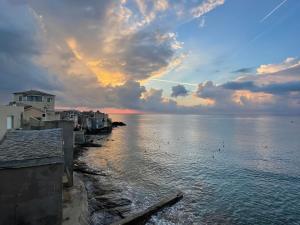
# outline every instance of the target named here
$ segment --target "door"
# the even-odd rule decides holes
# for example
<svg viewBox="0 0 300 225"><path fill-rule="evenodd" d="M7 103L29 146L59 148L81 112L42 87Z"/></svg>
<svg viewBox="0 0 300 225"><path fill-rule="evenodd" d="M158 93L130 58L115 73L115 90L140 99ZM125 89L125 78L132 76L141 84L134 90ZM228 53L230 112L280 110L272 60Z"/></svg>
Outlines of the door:
<svg viewBox="0 0 300 225"><path fill-rule="evenodd" d="M13 116L8 116L7 119L7 129L13 129L14 125L13 122Z"/></svg>

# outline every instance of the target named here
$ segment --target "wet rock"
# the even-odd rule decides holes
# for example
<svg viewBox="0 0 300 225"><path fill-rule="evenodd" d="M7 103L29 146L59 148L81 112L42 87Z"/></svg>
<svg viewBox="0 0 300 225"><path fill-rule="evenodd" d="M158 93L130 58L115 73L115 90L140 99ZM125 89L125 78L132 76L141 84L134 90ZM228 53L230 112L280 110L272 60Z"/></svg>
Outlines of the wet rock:
<svg viewBox="0 0 300 225"><path fill-rule="evenodd" d="M105 208L107 209L119 207L131 205L131 200L124 198L115 198L114 196L110 195L108 196L95 196L96 201L97 200L99 208L100 207Z"/></svg>
<svg viewBox="0 0 300 225"><path fill-rule="evenodd" d="M84 163L77 160L75 160L73 166L73 170L77 172L79 172L84 174L95 175L106 176L108 175L98 170L93 169L89 167Z"/></svg>
<svg viewBox="0 0 300 225"><path fill-rule="evenodd" d="M100 144L95 143L92 141L88 142L86 142L82 144L78 145L81 147L102 147L102 145Z"/></svg>
<svg viewBox="0 0 300 225"><path fill-rule="evenodd" d="M83 154L83 152L87 151L89 149L84 147L78 146L77 145L74 149L74 159L76 159Z"/></svg>
<svg viewBox="0 0 300 225"><path fill-rule="evenodd" d="M121 126L125 126L127 125L123 122L117 121L113 122L112 121L112 126L115 127Z"/></svg>

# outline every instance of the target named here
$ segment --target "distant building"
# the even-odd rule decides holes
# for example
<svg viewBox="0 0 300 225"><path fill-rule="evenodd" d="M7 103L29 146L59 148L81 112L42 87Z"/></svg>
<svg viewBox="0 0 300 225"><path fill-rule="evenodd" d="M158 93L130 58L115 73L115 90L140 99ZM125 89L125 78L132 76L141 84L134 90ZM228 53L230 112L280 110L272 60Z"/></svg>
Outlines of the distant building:
<svg viewBox="0 0 300 225"><path fill-rule="evenodd" d="M34 124L39 122L37 121L44 121L59 120L60 118L60 114L59 112L55 112L55 95L35 90L28 90L30 91L18 92L13 93L13 101L9 103L11 104L9 105L23 106L24 108L24 118L23 118L27 123Z"/></svg>
<svg viewBox="0 0 300 225"><path fill-rule="evenodd" d="M112 123L110 117L109 119L108 114L103 113L99 111L94 112L90 111L91 112L83 112L81 122L82 120L82 126L87 132L88 133L110 132L111 130Z"/></svg>
<svg viewBox="0 0 300 225"><path fill-rule="evenodd" d="M8 131L0 144L0 178L1 182L0 189L0 224L10 224L15 225L20 224L41 225L61 225L62 221L62 180L64 164L62 129L49 129L47 130L16 130Z"/></svg>
<svg viewBox="0 0 300 225"><path fill-rule="evenodd" d="M46 109L47 110L54 111L55 109L55 95L50 94L43 92L35 90L28 90L30 91L18 92L13 93L13 101L16 103L21 103L25 105L29 105L34 107L43 111Z"/></svg>
<svg viewBox="0 0 300 225"><path fill-rule="evenodd" d="M75 131L83 130L87 131L89 133L97 133L103 131L110 131L111 126L112 124L111 120L108 115L99 111L93 112L95 111L85 111L81 112L76 110L67 110L69 111L65 111L61 112L61 119L73 121Z"/></svg>
<svg viewBox="0 0 300 225"><path fill-rule="evenodd" d="M10 130L21 128L22 124L23 115L24 111L24 107L18 106L0 106L0 140L1 140L7 131Z"/></svg>
<svg viewBox="0 0 300 225"><path fill-rule="evenodd" d="M74 129L78 129L79 131L80 127L80 120L79 122L80 118L81 112L76 110L68 110L60 112L61 118L63 120L65 120L72 121L74 126Z"/></svg>

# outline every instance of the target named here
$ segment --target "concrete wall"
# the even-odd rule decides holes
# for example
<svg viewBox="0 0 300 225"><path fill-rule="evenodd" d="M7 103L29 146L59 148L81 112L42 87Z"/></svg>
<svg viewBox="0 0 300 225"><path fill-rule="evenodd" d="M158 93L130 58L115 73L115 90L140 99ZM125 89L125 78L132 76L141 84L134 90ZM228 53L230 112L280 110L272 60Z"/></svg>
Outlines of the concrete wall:
<svg viewBox="0 0 300 225"><path fill-rule="evenodd" d="M61 118L60 114L59 112L51 111L47 111L45 116L46 117L42 119L45 121L47 121L60 120Z"/></svg>
<svg viewBox="0 0 300 225"><path fill-rule="evenodd" d="M67 186L72 186L73 184L73 162L74 148L73 150L74 144L73 123L72 121L60 120L56 120L58 121L44 121L44 127L42 127L46 129L57 128L62 128L63 132L63 145L64 151L65 171L68 179Z"/></svg>
<svg viewBox="0 0 300 225"><path fill-rule="evenodd" d="M9 116L13 116L14 120L13 122L14 124L14 129L20 128L22 124L22 117L24 110L24 108L23 107L15 106L0 106L0 140L2 139L7 130L7 117Z"/></svg>
<svg viewBox="0 0 300 225"><path fill-rule="evenodd" d="M38 118L42 119L43 115L44 112L37 108L27 108L29 109L25 109L24 113L24 117L22 118L26 121L29 121L31 117L32 118Z"/></svg>
<svg viewBox="0 0 300 225"><path fill-rule="evenodd" d="M61 225L62 219L62 182L63 164L53 164L51 165L13 169L0 169L0 178L1 182L0 189L0 225Z"/></svg>
<svg viewBox="0 0 300 225"><path fill-rule="evenodd" d="M50 110L54 110L55 106L55 96L42 96L42 100L41 102L33 101L27 101L26 96L25 96L22 94L14 94L13 100L18 103L21 103L33 106L34 107L44 110L45 107ZM51 98L52 100L51 102L47 102L47 98ZM22 97L22 101L19 101L19 97L21 96Z"/></svg>

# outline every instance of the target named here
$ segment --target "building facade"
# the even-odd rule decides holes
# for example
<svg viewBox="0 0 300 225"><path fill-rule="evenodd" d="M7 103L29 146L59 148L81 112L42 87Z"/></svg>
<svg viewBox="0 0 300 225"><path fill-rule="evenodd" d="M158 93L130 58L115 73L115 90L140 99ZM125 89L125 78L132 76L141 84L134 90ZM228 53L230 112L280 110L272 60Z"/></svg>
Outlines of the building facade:
<svg viewBox="0 0 300 225"><path fill-rule="evenodd" d="M13 101L18 104L19 103L26 105L29 105L44 111L45 110L54 111L55 109L55 95L50 94L43 92L35 90L28 90L30 91L18 92L13 93Z"/></svg>
<svg viewBox="0 0 300 225"><path fill-rule="evenodd" d="M28 123L42 121L60 120L60 113L55 111L55 95L50 94L43 92L35 90L29 90L31 91L17 92L13 93L13 101L9 103L11 104L9 105L23 106L24 108L24 117L23 117L25 124ZM37 120L39 121L34 121Z"/></svg>
<svg viewBox="0 0 300 225"><path fill-rule="evenodd" d="M24 109L24 107L18 106L0 106L0 141L8 130L9 130L21 128L22 124Z"/></svg>

